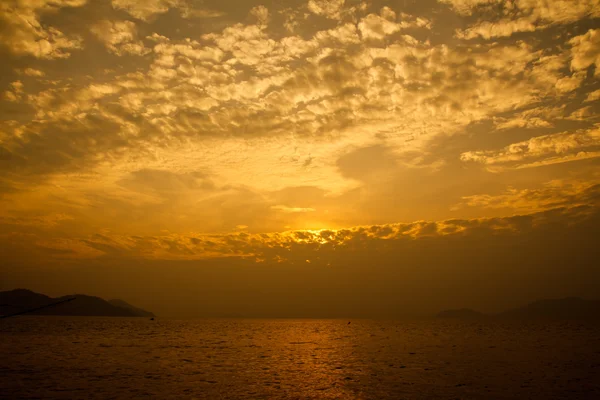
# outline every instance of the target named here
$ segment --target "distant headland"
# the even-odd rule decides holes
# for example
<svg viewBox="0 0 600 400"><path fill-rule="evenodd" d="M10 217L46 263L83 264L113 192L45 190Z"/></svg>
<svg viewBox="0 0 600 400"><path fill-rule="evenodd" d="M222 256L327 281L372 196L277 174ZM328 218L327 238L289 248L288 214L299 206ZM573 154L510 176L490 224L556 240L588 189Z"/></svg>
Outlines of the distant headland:
<svg viewBox="0 0 600 400"><path fill-rule="evenodd" d="M133 306L122 300L117 299L108 301L97 297L79 294L54 298L25 289L17 289L13 290L0 292L0 316L11 315L26 312L26 315L83 316L131 317L154 317L154 313ZM48 306L53 304L57 304L54 306ZM27 310L35 310L30 312Z"/></svg>
<svg viewBox="0 0 600 400"><path fill-rule="evenodd" d="M439 318L470 319L494 318L517 319L537 319L541 318L550 319L600 319L600 301L596 300L587 300L575 297L569 297L560 299L551 299L539 300L521 307L495 314L484 314L471 309L461 309L445 310L435 315Z"/></svg>

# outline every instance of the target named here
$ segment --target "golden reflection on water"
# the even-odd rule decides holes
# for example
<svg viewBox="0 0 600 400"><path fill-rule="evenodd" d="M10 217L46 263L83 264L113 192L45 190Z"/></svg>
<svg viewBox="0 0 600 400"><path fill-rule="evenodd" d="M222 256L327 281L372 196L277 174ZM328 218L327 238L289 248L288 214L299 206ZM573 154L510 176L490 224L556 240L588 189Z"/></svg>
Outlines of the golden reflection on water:
<svg viewBox="0 0 600 400"><path fill-rule="evenodd" d="M0 398L118 398L283 399L507 398L564 398L570 396L581 398L600 391L600 365L596 362L600 349L600 337L595 326L560 324L519 325L438 321L391 321L345 320L155 320L116 318L16 318L0 326Z"/></svg>
<svg viewBox="0 0 600 400"><path fill-rule="evenodd" d="M289 363L295 365L297 369L290 372L301 377L303 384L309 388L307 395L328 398L359 398L349 389L347 382L352 378L344 376L344 367L349 361L349 355L340 349L346 339L350 337L344 330L352 329L345 322L335 321L338 323L323 323L319 321L314 321L309 330L302 321L286 325L279 339L279 345L283 348L291 346Z"/></svg>

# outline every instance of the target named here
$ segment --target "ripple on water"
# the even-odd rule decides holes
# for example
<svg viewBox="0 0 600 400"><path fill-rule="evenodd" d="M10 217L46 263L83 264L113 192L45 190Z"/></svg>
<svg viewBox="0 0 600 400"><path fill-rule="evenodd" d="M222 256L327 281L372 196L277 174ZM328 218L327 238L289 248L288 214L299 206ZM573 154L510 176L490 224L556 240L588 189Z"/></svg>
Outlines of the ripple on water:
<svg viewBox="0 0 600 400"><path fill-rule="evenodd" d="M578 324L474 325L444 321L355 321L349 330L345 322L337 320L307 321L264 321L240 320L218 321L162 321L151 328L143 321L124 319L58 319L33 317L17 319L3 326L0 335L0 398L83 398L140 397L146 395L156 398L264 398L273 399L306 398L323 399L346 398L380 399L393 398L509 398L522 397L554 399L571 397L584 398L600 398L600 338L598 327Z"/></svg>

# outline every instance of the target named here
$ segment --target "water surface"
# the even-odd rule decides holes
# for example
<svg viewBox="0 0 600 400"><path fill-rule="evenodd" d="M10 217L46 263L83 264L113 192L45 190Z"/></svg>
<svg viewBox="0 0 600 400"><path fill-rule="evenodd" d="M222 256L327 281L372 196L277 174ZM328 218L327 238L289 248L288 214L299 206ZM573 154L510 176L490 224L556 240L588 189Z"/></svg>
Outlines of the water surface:
<svg viewBox="0 0 600 400"><path fill-rule="evenodd" d="M339 320L189 320L102 318L24 317L0 321L0 398L154 398L245 399L399 399L442 398L487 399L538 398L543 399L580 398L600 398L600 330L598 325L574 322L542 322L522 323L445 321L437 320L401 321Z"/></svg>

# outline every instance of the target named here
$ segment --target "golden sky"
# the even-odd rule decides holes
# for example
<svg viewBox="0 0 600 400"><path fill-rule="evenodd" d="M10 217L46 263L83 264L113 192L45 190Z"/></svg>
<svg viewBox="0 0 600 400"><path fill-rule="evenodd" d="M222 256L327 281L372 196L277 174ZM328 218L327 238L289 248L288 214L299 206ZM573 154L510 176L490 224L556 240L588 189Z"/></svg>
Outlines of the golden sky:
<svg viewBox="0 0 600 400"><path fill-rule="evenodd" d="M416 296L424 311L447 305L470 306L485 293L489 309L509 303L494 301L493 290L517 290L520 301L538 296L585 295L600 290L600 273L597 269L600 173L600 0L291 0L256 2L236 0L5 0L0 3L0 245L2 257L0 289L23 286L55 293L85 291L104 296L122 295L157 308L151 294L114 281L123 275L129 283L142 280L147 287L173 279L165 295L214 286L224 291L202 299L191 296L177 304L210 304L222 312L239 310L244 299L265 297L253 308L271 316L287 308L302 316L325 302L334 316L347 310L331 298L352 305L350 290L364 289L363 301L351 306L367 315L374 310L398 307L397 291Z"/></svg>

